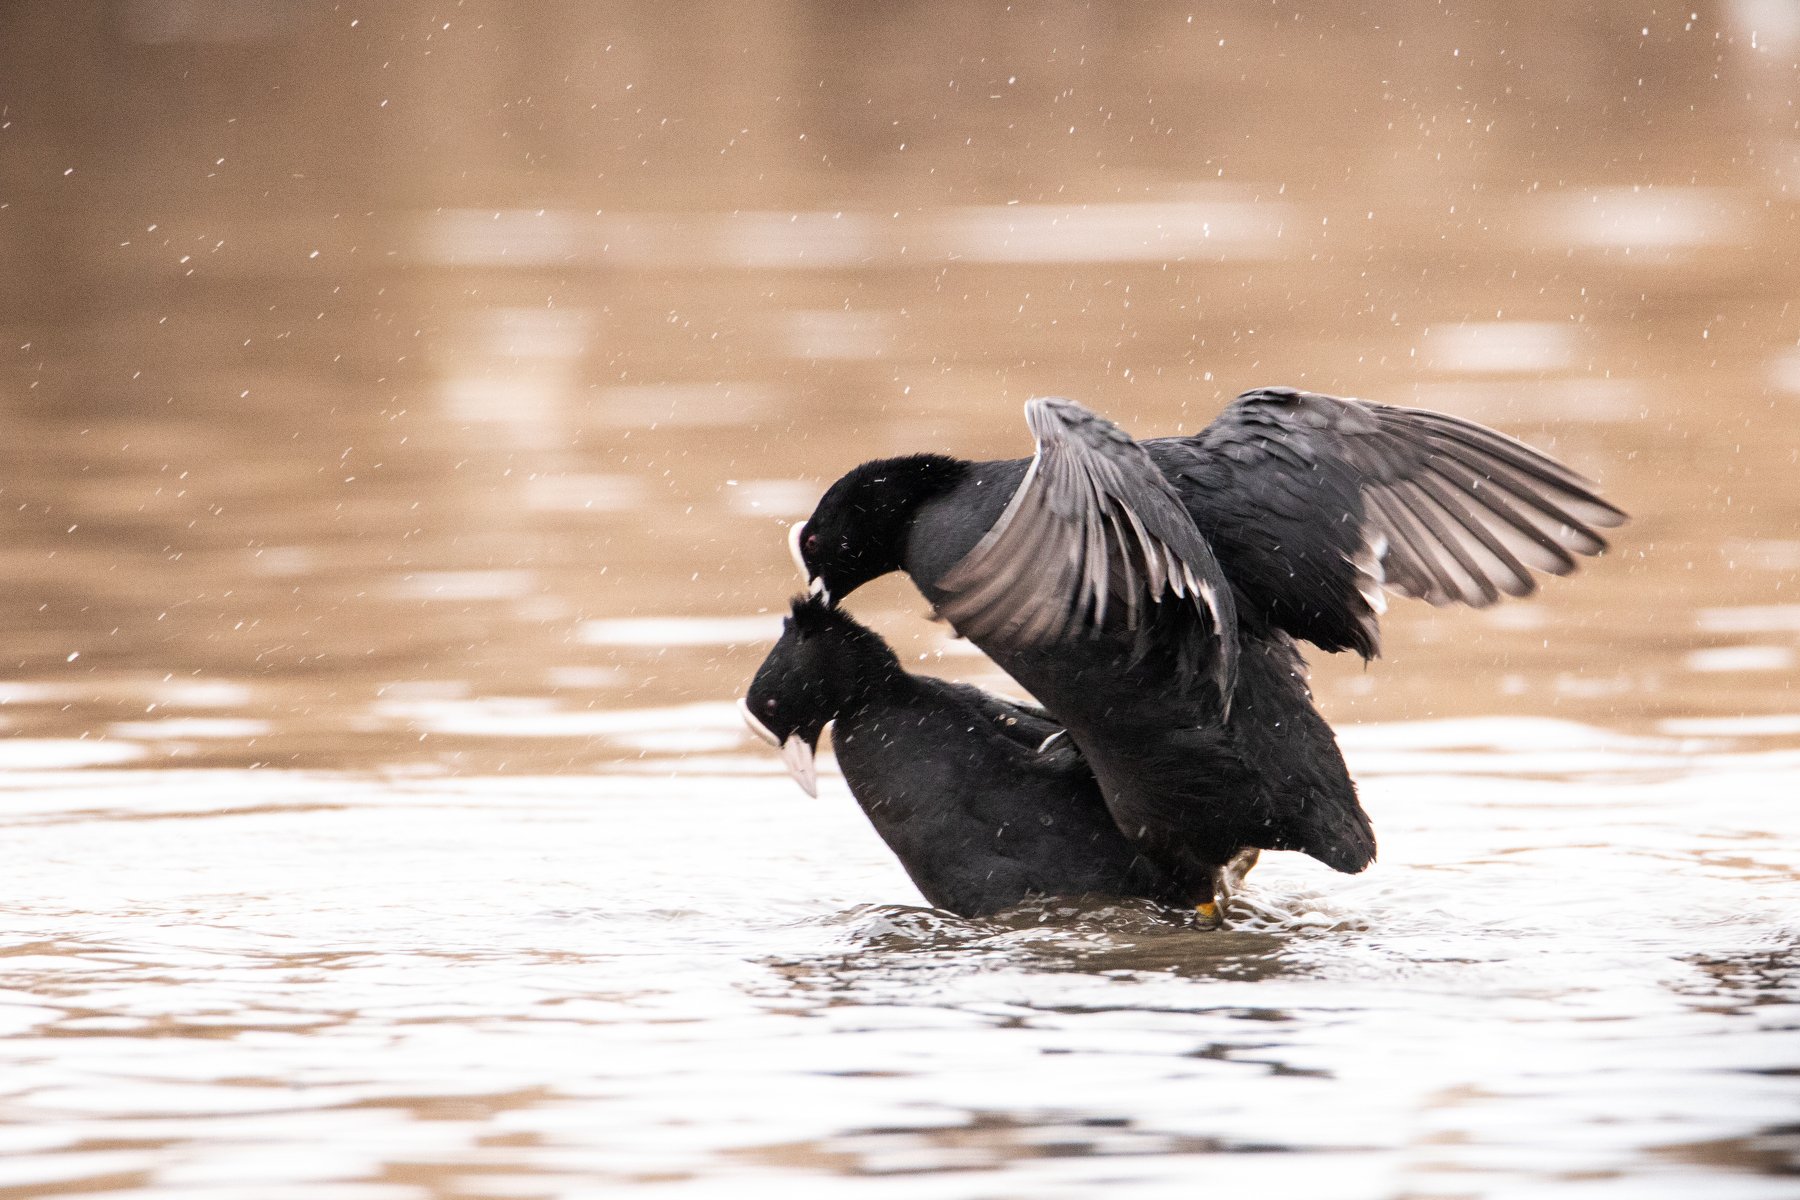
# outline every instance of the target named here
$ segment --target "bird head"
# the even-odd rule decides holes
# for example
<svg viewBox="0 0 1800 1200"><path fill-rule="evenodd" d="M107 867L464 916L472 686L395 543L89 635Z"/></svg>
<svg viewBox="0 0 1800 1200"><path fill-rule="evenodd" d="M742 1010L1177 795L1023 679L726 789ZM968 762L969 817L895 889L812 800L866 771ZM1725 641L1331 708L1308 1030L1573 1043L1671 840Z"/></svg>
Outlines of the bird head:
<svg viewBox="0 0 1800 1200"><path fill-rule="evenodd" d="M818 596L795 597L780 637L755 674L745 697L739 701L740 710L751 732L778 749L791 775L808 794L817 796L816 750L825 728L862 697L899 673L899 663L883 640L844 613L834 609Z"/></svg>
<svg viewBox="0 0 1800 1200"><path fill-rule="evenodd" d="M967 470L967 463L940 455L924 454L869 462L855 468L832 484L807 520L790 528L789 547L812 595L834 605L864 583L903 567L910 523L918 505L950 487Z"/></svg>

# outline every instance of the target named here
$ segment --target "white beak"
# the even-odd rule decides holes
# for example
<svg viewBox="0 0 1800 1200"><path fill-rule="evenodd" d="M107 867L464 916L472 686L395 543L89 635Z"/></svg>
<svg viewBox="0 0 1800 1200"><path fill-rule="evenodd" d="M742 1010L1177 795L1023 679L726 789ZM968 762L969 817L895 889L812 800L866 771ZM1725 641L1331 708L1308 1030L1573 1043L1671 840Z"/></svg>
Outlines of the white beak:
<svg viewBox="0 0 1800 1200"><path fill-rule="evenodd" d="M806 743L797 733L788 737L780 748L780 755L791 776L808 795L817 798L817 784L814 748Z"/></svg>
<svg viewBox="0 0 1800 1200"><path fill-rule="evenodd" d="M771 746L779 747L781 743L777 735L755 716L745 698L740 697L737 702L740 713L752 733Z"/></svg>
<svg viewBox="0 0 1800 1200"><path fill-rule="evenodd" d="M801 550L800 543L805 525L805 521L797 521L789 527L788 544L793 559L803 579L810 581L810 573L806 564Z"/></svg>
<svg viewBox="0 0 1800 1200"><path fill-rule="evenodd" d="M831 598L822 578L812 576L804 558L800 545L805 522L797 522L790 527L788 541L791 555L803 579L807 581L809 595L823 600L828 606L831 602Z"/></svg>

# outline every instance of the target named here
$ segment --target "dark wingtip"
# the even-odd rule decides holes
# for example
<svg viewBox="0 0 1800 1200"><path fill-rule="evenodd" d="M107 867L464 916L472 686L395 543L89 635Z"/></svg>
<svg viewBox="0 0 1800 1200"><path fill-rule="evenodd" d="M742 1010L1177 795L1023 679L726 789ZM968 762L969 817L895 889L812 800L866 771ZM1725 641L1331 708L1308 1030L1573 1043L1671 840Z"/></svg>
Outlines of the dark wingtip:
<svg viewBox="0 0 1800 1200"><path fill-rule="evenodd" d="M1592 501L1606 510L1603 515L1590 518L1593 524L1606 528L1617 528L1626 524L1632 519L1629 513L1596 494L1592 497ZM1600 539L1604 550L1605 546L1604 539Z"/></svg>

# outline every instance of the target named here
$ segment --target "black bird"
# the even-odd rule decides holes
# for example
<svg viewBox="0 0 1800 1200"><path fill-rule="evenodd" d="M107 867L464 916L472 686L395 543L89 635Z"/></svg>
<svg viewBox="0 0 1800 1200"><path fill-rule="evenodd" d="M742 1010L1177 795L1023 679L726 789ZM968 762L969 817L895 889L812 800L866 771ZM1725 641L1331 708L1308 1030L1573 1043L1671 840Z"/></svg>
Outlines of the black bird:
<svg viewBox="0 0 1800 1200"><path fill-rule="evenodd" d="M984 916L1034 896L1088 895L1147 899L1167 905L1199 906L1203 917L1214 921L1254 855L1238 860L1198 891L1184 887L1148 860L1120 833L1083 758L1041 710L1016 704L969 685L908 673L881 637L820 600L801 598L740 704L747 723L760 737L778 747L802 788L816 795L813 754L823 729L831 723L839 767L865 814L931 905L965 916Z"/></svg>
<svg viewBox="0 0 1800 1200"><path fill-rule="evenodd" d="M1627 519L1576 473L1517 440L1457 417L1279 388L1245 392L1200 434L1139 442L1072 401L1038 398L1025 406L1037 450L1033 458L977 463L930 453L865 463L837 480L790 541L814 591L835 602L875 576L904 569L939 613L1030 691L1071 735L1096 776L1114 821L1139 849L1192 890L1243 848L1300 850L1343 872L1362 871L1375 856L1375 841L1331 732L1313 705L1295 639L1375 657L1383 588L1431 602L1481 606L1534 591L1533 570L1563 575L1606 545L1596 530Z"/></svg>

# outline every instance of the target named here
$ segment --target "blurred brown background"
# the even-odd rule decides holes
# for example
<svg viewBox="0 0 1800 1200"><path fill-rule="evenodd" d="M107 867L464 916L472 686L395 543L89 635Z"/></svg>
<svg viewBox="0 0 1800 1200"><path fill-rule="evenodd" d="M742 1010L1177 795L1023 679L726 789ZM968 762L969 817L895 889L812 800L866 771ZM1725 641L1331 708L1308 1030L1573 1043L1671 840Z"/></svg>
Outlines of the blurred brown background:
<svg viewBox="0 0 1800 1200"><path fill-rule="evenodd" d="M793 583L782 528L853 462L906 449L1025 454L1020 402L1042 392L1077 397L1144 435L1196 429L1243 388L1281 382L1458 412L1523 435L1595 476L1636 516L1609 557L1532 601L1481 614L1396 610L1384 664L1323 666L1322 701L1339 720L1514 711L1630 725L1670 716L1791 711L1799 550L1796 468L1800 10L1782 0L1689 4L1442 4L536 3L49 0L0 6L0 569L0 710L15 736L127 744L153 761L554 769L650 751L605 740L631 710L734 695ZM943 648L912 593L890 581L852 605L917 654ZM983 675L980 661L952 653L940 669Z"/></svg>

